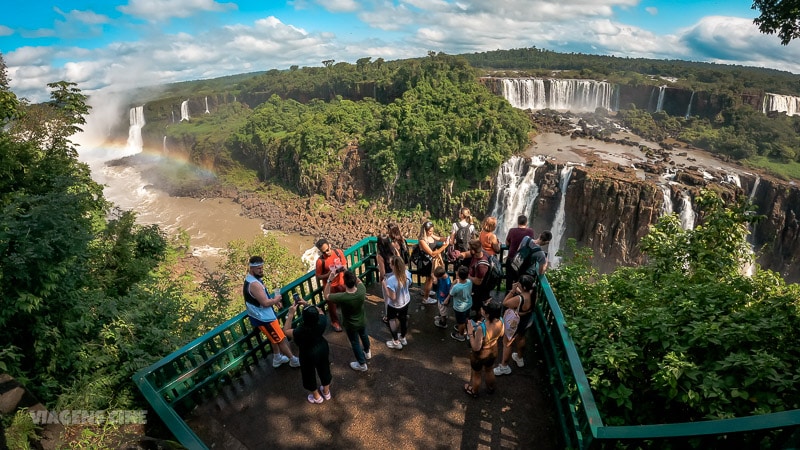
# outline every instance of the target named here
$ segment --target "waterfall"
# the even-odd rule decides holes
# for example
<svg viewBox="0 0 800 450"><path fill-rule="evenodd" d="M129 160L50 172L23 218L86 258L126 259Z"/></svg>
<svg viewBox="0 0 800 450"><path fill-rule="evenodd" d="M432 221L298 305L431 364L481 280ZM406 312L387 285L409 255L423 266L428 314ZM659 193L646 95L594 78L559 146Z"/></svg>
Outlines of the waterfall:
<svg viewBox="0 0 800 450"><path fill-rule="evenodd" d="M561 192L559 203L551 230L553 237L548 247L548 251L550 263L553 268L557 267L561 258L556 255L559 250L562 238L565 233L566 224L565 223L565 207L566 193L573 167L569 165L565 165L560 174L559 188Z"/></svg>
<svg viewBox="0 0 800 450"><path fill-rule="evenodd" d="M205 114L210 114L209 108L208 105L208 99L206 95L205 100Z"/></svg>
<svg viewBox="0 0 800 450"><path fill-rule="evenodd" d="M682 201L682 205L680 213L680 217L681 225L684 230L692 230L694 226L695 220L695 213L693 210L692 201L690 196L686 190L681 192Z"/></svg>
<svg viewBox="0 0 800 450"><path fill-rule="evenodd" d="M141 131L142 128L145 124L145 120L143 111L144 105L132 108L129 110L129 123L130 121L129 134L127 144L128 149L137 153L142 151L143 145L143 141Z"/></svg>
<svg viewBox="0 0 800 450"><path fill-rule="evenodd" d="M684 118L689 119L691 114L691 110L693 99L695 95L695 91L693 90L690 97L689 103L687 107L687 111Z"/></svg>
<svg viewBox="0 0 800 450"><path fill-rule="evenodd" d="M796 115L800 115L800 97L799 97L769 93L766 92L762 103L762 112L765 113L776 111L774 112L783 112L790 116Z"/></svg>
<svg viewBox="0 0 800 450"><path fill-rule="evenodd" d="M659 185L659 188L662 190L663 196L662 215L671 214L673 211L673 205L671 197L671 190L669 185Z"/></svg>
<svg viewBox="0 0 800 450"><path fill-rule="evenodd" d="M760 183L760 176L757 176L754 182L753 188L752 189L749 195L748 200L752 203L755 197L756 192Z"/></svg>
<svg viewBox="0 0 800 450"><path fill-rule="evenodd" d="M655 112L659 112L663 110L663 105L665 94L666 89L666 85L663 85L659 87L659 91L657 103Z"/></svg>
<svg viewBox="0 0 800 450"><path fill-rule="evenodd" d="M503 95L515 108L539 110L547 108L561 110L581 111L594 112L596 108L601 107L613 111L618 110L618 99L619 91L615 85L604 81L569 79L554 79L526 78L522 79L508 78L502 78L502 85Z"/></svg>
<svg viewBox="0 0 800 450"><path fill-rule="evenodd" d="M736 186L741 189L741 181L739 175L734 173L730 173L732 174L726 174L725 177L725 182L727 182Z"/></svg>
<svg viewBox="0 0 800 450"><path fill-rule="evenodd" d="M749 233L747 237L747 241L749 245L752 260L748 261L743 265L742 273L750 278L755 272L755 257L756 259L755 251L756 251L754 239L754 235L756 227L754 223L748 223ZM748 197L749 203L753 203L760 181L760 176L757 176L752 189Z"/></svg>
<svg viewBox="0 0 800 450"><path fill-rule="evenodd" d="M517 218L520 214L524 214L530 218L534 202L538 196L539 190L534 181L537 164L537 157L531 158L531 164L526 164L527 159L517 156L513 156L500 167L497 174L495 185L494 207L490 215L497 218L497 228L495 232L500 242L505 242L506 235L510 229L517 226Z"/></svg>
<svg viewBox="0 0 800 450"><path fill-rule="evenodd" d="M166 134L163 138L162 148L162 152L165 154L169 153L168 152L167 147L167 137Z"/></svg>
<svg viewBox="0 0 800 450"><path fill-rule="evenodd" d="M189 121L190 119L188 107L188 100L181 102L181 121Z"/></svg>
<svg viewBox="0 0 800 450"><path fill-rule="evenodd" d="M175 117L174 110L171 111L172 119L172 123L175 123Z"/></svg>

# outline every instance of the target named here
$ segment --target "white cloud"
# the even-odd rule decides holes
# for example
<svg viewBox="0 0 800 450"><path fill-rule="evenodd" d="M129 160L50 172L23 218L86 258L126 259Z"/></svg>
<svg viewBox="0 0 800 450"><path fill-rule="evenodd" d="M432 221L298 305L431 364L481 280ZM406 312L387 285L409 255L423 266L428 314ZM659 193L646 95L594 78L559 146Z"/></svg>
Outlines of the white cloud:
<svg viewBox="0 0 800 450"><path fill-rule="evenodd" d="M13 34L14 32L12 29L6 26L2 25L0 25L0 36L8 36Z"/></svg>
<svg viewBox="0 0 800 450"><path fill-rule="evenodd" d="M68 20L72 20L90 25L96 25L109 23L110 19L104 15L98 14L92 11L71 10L67 14L57 7L54 7L54 11Z"/></svg>
<svg viewBox="0 0 800 450"><path fill-rule="evenodd" d="M237 9L237 5L233 3L219 3L213 0L170 0L168 5L162 0L130 0L128 5L119 6L117 9L126 14L153 22L163 21L174 17L183 18L189 17L199 11L223 11L227 9Z"/></svg>
<svg viewBox="0 0 800 450"><path fill-rule="evenodd" d="M654 7L646 7L645 10L649 14L654 16L658 14L658 8Z"/></svg>
<svg viewBox="0 0 800 450"><path fill-rule="evenodd" d="M362 8L357 1L353 0L318 0L315 2L330 12L353 12Z"/></svg>

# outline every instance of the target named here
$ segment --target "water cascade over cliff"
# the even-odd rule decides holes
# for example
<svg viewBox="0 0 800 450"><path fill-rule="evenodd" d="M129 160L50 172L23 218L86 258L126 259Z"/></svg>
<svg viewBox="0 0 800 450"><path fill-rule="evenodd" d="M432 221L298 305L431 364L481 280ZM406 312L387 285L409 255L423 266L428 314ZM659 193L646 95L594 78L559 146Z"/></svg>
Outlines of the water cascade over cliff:
<svg viewBox="0 0 800 450"><path fill-rule="evenodd" d="M681 201L682 199L680 214L680 219L682 228L686 230L693 230L695 223L696 215L693 209L692 201L691 197L687 191L683 190L681 193Z"/></svg>
<svg viewBox="0 0 800 450"><path fill-rule="evenodd" d="M522 109L531 109L536 110L547 109L594 112L599 107L614 111L618 110L618 92L615 85L604 81L569 79L512 78L502 78L502 95L515 107Z"/></svg>
<svg viewBox="0 0 800 450"><path fill-rule="evenodd" d="M210 114L208 103L208 98L206 95L205 100L205 114Z"/></svg>
<svg viewBox="0 0 800 450"><path fill-rule="evenodd" d="M533 205L538 195L539 190L534 181L537 167L542 165L543 161L536 157L531 158L529 165L526 158L514 156L503 164L499 170L495 181L497 188L492 202L494 206L490 214L497 218L497 227L495 232L500 242L504 242L509 230L517 225L516 219L519 215L524 214L529 217L533 209Z"/></svg>
<svg viewBox="0 0 800 450"><path fill-rule="evenodd" d="M188 107L188 100L186 100L181 103L181 108L180 106L181 112L181 121L189 121L190 119Z"/></svg>
<svg viewBox="0 0 800 450"><path fill-rule="evenodd" d="M673 205L671 197L671 190L669 185L662 185L664 184L658 186L662 190L663 196L663 201L662 214L671 214L673 211Z"/></svg>
<svg viewBox="0 0 800 450"><path fill-rule="evenodd" d="M130 123L127 144L128 151L129 150L137 153L142 151L143 145L142 133L141 132L142 128L145 124L144 111L144 105L136 107L130 109L129 116Z"/></svg>
<svg viewBox="0 0 800 450"><path fill-rule="evenodd" d="M763 100L762 109L762 113L777 112L783 112L790 116L796 115L800 114L800 97L776 94L770 93L766 93Z"/></svg>
<svg viewBox="0 0 800 450"><path fill-rule="evenodd" d="M693 90L690 97L685 116L685 119L689 119L691 115L692 105L695 95L695 91Z"/></svg>
<svg viewBox="0 0 800 450"><path fill-rule="evenodd" d="M552 263L552 267L557 267L561 258L556 255L560 248L561 242L566 230L565 209L567 190L573 169L573 165L565 165L560 172L559 189L561 193L559 202L553 222L552 226L550 230L552 234L552 239L549 245L549 256Z"/></svg>

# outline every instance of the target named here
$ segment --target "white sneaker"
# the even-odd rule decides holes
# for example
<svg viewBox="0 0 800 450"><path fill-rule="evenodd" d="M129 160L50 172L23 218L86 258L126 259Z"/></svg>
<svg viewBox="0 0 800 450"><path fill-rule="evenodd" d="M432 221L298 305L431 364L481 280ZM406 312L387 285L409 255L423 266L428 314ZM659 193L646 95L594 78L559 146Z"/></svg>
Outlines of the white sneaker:
<svg viewBox="0 0 800 450"><path fill-rule="evenodd" d="M276 368L288 362L289 362L289 358L284 355L280 354L278 355L274 355L273 358L273 367Z"/></svg>
<svg viewBox="0 0 800 450"><path fill-rule="evenodd" d="M290 359L289 364L290 367L295 368L300 367L300 364L299 357L295 356Z"/></svg>
<svg viewBox="0 0 800 450"><path fill-rule="evenodd" d="M354 370L359 371L367 371L368 369L367 364L361 364L356 361L354 361L350 363L350 367Z"/></svg>
<svg viewBox="0 0 800 450"><path fill-rule="evenodd" d="M494 374L497 376L512 374L510 373L512 372L510 367L506 365L499 365L493 369Z"/></svg>
<svg viewBox="0 0 800 450"><path fill-rule="evenodd" d="M515 352L511 355L517 366L521 368L524 367L524 359L518 355L519 354Z"/></svg>
<svg viewBox="0 0 800 450"><path fill-rule="evenodd" d="M367 351L366 353L365 351L365 356L366 360L370 360L372 358L371 351Z"/></svg>
<svg viewBox="0 0 800 450"><path fill-rule="evenodd" d="M400 337L399 340L400 344L404 345L402 346L407 346L408 344L408 343L405 337Z"/></svg>
<svg viewBox="0 0 800 450"><path fill-rule="evenodd" d="M395 349L399 350L403 348L403 345L399 341L389 340L385 342L388 348Z"/></svg>
<svg viewBox="0 0 800 450"><path fill-rule="evenodd" d="M435 298L431 297L429 297L422 301L424 302L421 303L428 305L432 304L436 304L438 302Z"/></svg>
<svg viewBox="0 0 800 450"><path fill-rule="evenodd" d="M429 292L429 297L435 297L437 293L437 292L432 290L430 291Z"/></svg>

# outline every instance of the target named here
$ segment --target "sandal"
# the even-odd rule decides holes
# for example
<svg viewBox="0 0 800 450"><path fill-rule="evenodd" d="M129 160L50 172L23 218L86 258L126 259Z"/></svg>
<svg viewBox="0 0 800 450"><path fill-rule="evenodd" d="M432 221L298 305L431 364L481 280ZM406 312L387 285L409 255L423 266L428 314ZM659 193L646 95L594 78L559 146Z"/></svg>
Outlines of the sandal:
<svg viewBox="0 0 800 450"><path fill-rule="evenodd" d="M325 394L322 386L319 386L318 390L320 394L324 399L325 400L329 400L331 399L331 395L330 391L326 394Z"/></svg>
<svg viewBox="0 0 800 450"><path fill-rule="evenodd" d="M313 393L309 393L307 398L308 402L314 404L319 404L323 403L324 399L323 397L319 397L318 399L314 397Z"/></svg>
<svg viewBox="0 0 800 450"><path fill-rule="evenodd" d="M463 389L465 393L473 398L478 398L478 393L474 392L470 384L465 384Z"/></svg>

